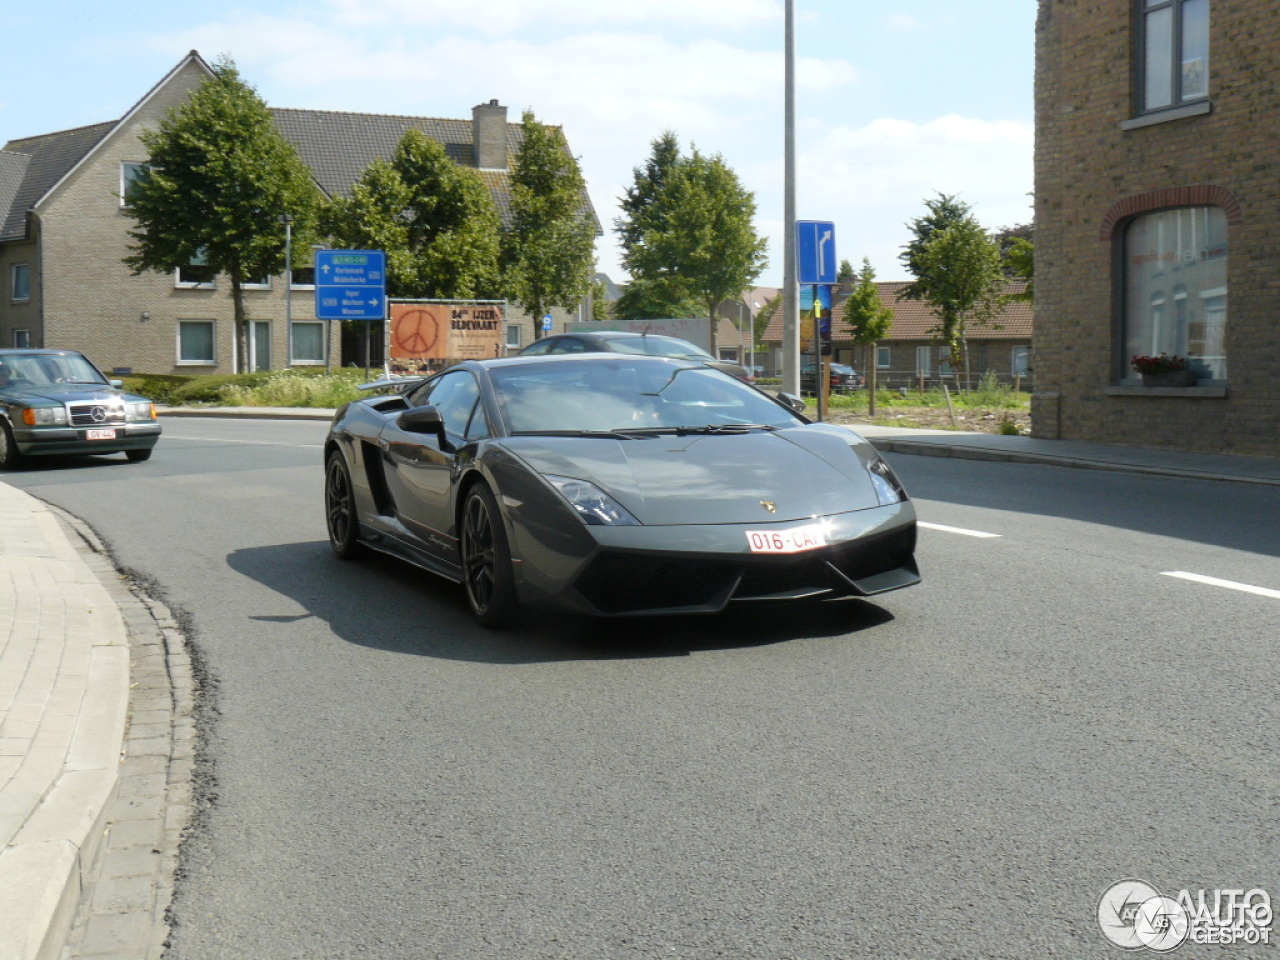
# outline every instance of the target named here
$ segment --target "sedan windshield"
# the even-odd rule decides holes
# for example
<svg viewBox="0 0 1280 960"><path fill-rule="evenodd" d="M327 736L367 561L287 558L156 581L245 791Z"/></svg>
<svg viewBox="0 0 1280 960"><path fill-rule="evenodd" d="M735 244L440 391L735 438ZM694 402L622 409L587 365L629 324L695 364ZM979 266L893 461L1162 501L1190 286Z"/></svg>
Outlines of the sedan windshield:
<svg viewBox="0 0 1280 960"><path fill-rule="evenodd" d="M8 385L22 385L43 386L56 383L76 383L102 385L107 383L98 371L84 358L76 354L53 354L37 353L15 354L0 354L0 385L4 384L7 375Z"/></svg>
<svg viewBox="0 0 1280 960"><path fill-rule="evenodd" d="M689 342L671 337L646 335L642 337L626 338L617 338L609 341L612 352L641 355L646 355L698 360L702 361L713 360L712 356Z"/></svg>
<svg viewBox="0 0 1280 960"><path fill-rule="evenodd" d="M575 358L572 362L539 364L533 363L491 368L490 373L502 412L511 433L616 433L621 436L642 436L665 432L728 432L796 426L804 421L760 392L727 375L709 367L642 358L601 356Z"/></svg>

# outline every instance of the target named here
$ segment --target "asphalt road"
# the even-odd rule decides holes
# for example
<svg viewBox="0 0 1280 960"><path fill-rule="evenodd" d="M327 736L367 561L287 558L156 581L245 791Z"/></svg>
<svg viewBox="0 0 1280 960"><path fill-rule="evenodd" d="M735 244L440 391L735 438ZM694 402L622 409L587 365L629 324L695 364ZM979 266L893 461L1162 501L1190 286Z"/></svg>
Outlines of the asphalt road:
<svg viewBox="0 0 1280 960"><path fill-rule="evenodd" d="M1094 922L1102 891L1134 876L1162 890L1280 887L1280 770L1275 763L1280 599L1170 573L1280 590L1280 516L1274 491L1227 484L917 457L893 460L920 510L922 586L866 602L701 619L612 622L535 617L506 635L476 628L458 589L385 558L346 564L330 556L322 522L321 423L171 420L151 462L73 461L4 477L90 522L126 566L152 578L183 613L213 679L210 807L184 854L171 949L174 960L324 958L559 960L1118 957Z"/></svg>

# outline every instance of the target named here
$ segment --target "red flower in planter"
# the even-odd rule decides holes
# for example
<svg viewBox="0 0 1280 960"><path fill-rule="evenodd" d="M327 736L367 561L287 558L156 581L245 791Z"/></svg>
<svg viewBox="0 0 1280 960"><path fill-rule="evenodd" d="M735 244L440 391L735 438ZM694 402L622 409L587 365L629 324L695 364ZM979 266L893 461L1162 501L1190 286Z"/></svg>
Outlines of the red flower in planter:
<svg viewBox="0 0 1280 960"><path fill-rule="evenodd" d="M1134 370L1142 374L1159 374L1185 370L1189 369L1189 361L1185 358L1162 353L1157 356L1141 356L1135 355L1131 357L1131 364Z"/></svg>

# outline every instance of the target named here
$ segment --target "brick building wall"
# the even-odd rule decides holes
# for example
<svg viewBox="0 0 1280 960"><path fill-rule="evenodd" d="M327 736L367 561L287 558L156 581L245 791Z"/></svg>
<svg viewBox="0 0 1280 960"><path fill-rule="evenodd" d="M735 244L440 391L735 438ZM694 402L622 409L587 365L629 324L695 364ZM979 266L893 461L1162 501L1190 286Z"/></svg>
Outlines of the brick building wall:
<svg viewBox="0 0 1280 960"><path fill-rule="evenodd" d="M1112 0L1041 0L1037 25L1036 112L1036 274L1033 435L1220 452L1280 456L1280 141L1275 130L1280 108L1280 17L1274 0L1211 0L1209 96L1196 110L1173 111L1158 122L1136 122L1140 55L1138 31L1139 4ZM1226 381L1163 391L1131 385L1121 338L1123 264L1118 247L1128 222L1137 214L1191 205L1222 207L1227 221Z"/></svg>

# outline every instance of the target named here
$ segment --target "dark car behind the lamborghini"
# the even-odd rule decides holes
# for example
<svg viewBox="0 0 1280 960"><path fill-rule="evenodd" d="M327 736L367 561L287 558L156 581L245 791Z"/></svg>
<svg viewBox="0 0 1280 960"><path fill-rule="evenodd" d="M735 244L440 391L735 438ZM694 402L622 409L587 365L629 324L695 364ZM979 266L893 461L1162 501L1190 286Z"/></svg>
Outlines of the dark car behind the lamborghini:
<svg viewBox="0 0 1280 960"><path fill-rule="evenodd" d="M368 547L397 556L464 585L472 611L488 627L510 623L521 603L546 602L596 615L717 612L731 604L873 595L917 583L915 512L892 470L865 440L844 427L810 423L782 401L698 362L594 353L572 357L519 357L461 363L429 379L414 381L397 392L349 403L337 412L325 444L325 510L332 549L345 559Z"/></svg>

